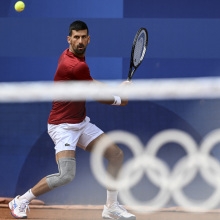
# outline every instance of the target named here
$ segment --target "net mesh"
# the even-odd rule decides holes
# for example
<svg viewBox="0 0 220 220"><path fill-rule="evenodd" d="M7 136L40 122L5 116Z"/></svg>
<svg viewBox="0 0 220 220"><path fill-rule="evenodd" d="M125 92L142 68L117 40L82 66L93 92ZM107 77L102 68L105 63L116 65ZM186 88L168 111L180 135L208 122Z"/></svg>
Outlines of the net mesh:
<svg viewBox="0 0 220 220"><path fill-rule="evenodd" d="M99 87L93 83L80 82L76 83L72 82L65 83L39 82L0 83L0 116L1 120L0 139L1 161L11 161L16 158L16 164L20 166L20 175L14 188L17 194L33 185L44 176L54 173L57 167L54 161L54 145L47 133L47 121L51 108L51 100L74 100L78 101L86 98L89 102L87 104L87 115L91 118L91 122L96 124L112 138L122 149L124 153L124 168L118 182L108 178L108 184L116 185L121 189L120 198L122 202L138 211L147 212L170 206L179 206L189 211L206 211L210 209L219 208L220 196L220 167L219 163L220 153L219 149L220 135L219 127L220 117L219 111L220 107L220 78L216 77L212 78L207 78L139 80L133 81L133 85L123 88L119 86L120 81L104 81L109 87ZM90 159L89 155L83 151L77 150L78 169L84 169L83 175L78 174L77 178L70 186L77 190L70 190L64 187L45 196L48 204L53 203L53 198L66 196L62 204L89 204L102 204L105 197L105 192L100 191L100 185L105 185L99 158ZM130 98L129 104L125 107L101 105L93 100L100 100L112 98L112 94ZM11 173L12 178L18 172L7 165L3 173ZM27 180L27 174L32 173L33 168L35 170L34 177ZM6 187L2 186L0 190L3 196ZM92 172L88 171L88 167L92 167ZM44 167L43 171L38 167Z"/></svg>

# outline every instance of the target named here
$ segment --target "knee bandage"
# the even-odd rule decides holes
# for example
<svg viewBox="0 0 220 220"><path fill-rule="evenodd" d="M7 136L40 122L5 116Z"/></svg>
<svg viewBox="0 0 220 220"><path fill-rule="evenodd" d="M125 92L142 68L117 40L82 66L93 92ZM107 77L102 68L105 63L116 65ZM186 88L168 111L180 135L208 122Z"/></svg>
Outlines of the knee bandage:
<svg viewBox="0 0 220 220"><path fill-rule="evenodd" d="M58 165L59 173L50 175L46 177L47 183L50 189L53 189L63 185L67 184L73 180L75 176L76 170L76 163L74 158L62 158L58 160Z"/></svg>

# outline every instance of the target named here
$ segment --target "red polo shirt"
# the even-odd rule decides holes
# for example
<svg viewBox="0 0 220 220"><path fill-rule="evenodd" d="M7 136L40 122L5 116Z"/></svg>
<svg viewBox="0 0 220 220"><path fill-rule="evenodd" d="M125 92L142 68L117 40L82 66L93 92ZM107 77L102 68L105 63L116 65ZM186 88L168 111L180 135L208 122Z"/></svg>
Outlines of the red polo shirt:
<svg viewBox="0 0 220 220"><path fill-rule="evenodd" d="M56 73L54 79L54 81L65 81L72 80L70 81L79 80L93 80L91 76L90 77L90 72L88 66L85 62L85 58L81 58L77 57L71 52L67 48L60 57L58 63L58 65ZM72 101L71 102L67 101L55 101L54 100L53 105L48 121L49 124L51 124L72 123L73 124L82 122L86 116L86 114L85 101L76 102Z"/></svg>

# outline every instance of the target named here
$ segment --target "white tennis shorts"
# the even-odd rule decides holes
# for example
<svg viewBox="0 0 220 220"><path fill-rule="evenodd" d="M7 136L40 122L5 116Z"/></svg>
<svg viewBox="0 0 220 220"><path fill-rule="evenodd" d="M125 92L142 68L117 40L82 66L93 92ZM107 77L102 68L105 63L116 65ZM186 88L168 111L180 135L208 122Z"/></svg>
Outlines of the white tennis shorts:
<svg viewBox="0 0 220 220"><path fill-rule="evenodd" d="M65 123L57 125L52 124L48 124L48 133L52 139L55 145L55 148L56 154L61 151L70 150L76 150L76 146L78 146L84 149L85 149L90 142L99 136L104 132L95 125L91 123L90 122L90 118L86 117L83 122L77 124L73 124Z"/></svg>

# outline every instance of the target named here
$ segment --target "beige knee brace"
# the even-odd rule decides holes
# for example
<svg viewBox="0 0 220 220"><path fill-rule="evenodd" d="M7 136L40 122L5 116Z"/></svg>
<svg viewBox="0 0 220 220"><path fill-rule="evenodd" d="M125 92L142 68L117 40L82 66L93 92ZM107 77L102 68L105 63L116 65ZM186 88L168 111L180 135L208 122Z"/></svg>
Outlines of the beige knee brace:
<svg viewBox="0 0 220 220"><path fill-rule="evenodd" d="M47 176L46 181L47 179L47 183L50 189L53 189L58 187L69 183L74 179L76 171L76 162L74 158L62 158L58 160L58 167L59 173L54 174Z"/></svg>

